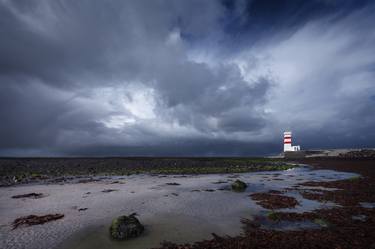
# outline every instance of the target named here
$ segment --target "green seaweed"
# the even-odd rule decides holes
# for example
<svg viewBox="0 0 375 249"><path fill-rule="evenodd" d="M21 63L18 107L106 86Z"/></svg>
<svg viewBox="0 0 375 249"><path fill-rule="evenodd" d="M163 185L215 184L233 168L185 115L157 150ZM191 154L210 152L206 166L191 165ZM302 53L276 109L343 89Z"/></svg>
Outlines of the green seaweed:
<svg viewBox="0 0 375 249"><path fill-rule="evenodd" d="M357 181L361 179L361 176L354 176L348 179L350 181Z"/></svg>
<svg viewBox="0 0 375 249"><path fill-rule="evenodd" d="M110 233L112 238L116 238L116 237L118 233L118 228L120 223L120 219L122 219L122 217L118 217L118 218L113 219L111 223L110 229Z"/></svg>
<svg viewBox="0 0 375 249"><path fill-rule="evenodd" d="M330 223L327 221L326 220L317 218L318 219L314 219L313 222L319 225L324 228L326 228L330 226Z"/></svg>
<svg viewBox="0 0 375 249"><path fill-rule="evenodd" d="M271 211L267 213L267 218L273 221L277 221L281 219L280 218L279 214L273 211Z"/></svg>

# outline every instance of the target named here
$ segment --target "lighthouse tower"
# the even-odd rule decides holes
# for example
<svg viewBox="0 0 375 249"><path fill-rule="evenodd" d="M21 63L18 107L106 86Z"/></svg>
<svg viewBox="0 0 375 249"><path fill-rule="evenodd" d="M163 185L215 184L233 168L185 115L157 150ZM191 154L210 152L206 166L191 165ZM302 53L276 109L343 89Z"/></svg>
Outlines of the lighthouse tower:
<svg viewBox="0 0 375 249"><path fill-rule="evenodd" d="M284 132L284 152L295 151L300 151L300 147L299 145L295 146L292 146L292 132L288 131L286 132Z"/></svg>

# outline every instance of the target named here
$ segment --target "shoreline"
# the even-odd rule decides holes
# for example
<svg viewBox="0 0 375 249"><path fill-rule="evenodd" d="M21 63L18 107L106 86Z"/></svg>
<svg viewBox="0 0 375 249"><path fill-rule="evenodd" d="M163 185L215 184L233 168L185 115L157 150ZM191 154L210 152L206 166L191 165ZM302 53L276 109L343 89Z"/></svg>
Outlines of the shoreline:
<svg viewBox="0 0 375 249"><path fill-rule="evenodd" d="M74 236L90 227L106 226L111 219L119 215L137 212L141 221L145 221L145 225L150 224L156 224L150 234L155 235L159 231L161 223L169 221L162 219L158 221L158 215L165 213L172 217L176 215L188 218L180 222L176 219L176 226L172 230L170 225L166 224L165 233L170 231L171 239L178 243L192 243L203 239L196 236L198 229L204 229L199 233L204 234L204 240L209 241L213 232L220 236L229 235L235 237L242 232L241 219L252 219L258 215L266 215L268 211L252 200L249 194L291 188L296 184L314 180L332 181L328 177L349 178L356 174L318 170L311 174L312 169L308 167L300 167L282 171L271 171L236 174L178 175L135 175L111 177L97 181L82 183L40 185L22 185L0 188L1 196L0 202L2 233L7 234L3 248L57 248L64 248L60 241L68 239L74 244L65 245L65 249L76 247ZM58 212L65 214L64 219L30 227L25 227L10 231L9 225L14 219L24 215L53 213ZM330 203L323 204L316 201L306 201L295 191L288 194L298 199L302 206L297 206L296 210L302 212L325 206L330 207ZM237 179L241 179L249 184L248 190L243 193L237 193L224 189ZM154 238L154 244L151 243L151 236L146 236L132 242L134 248L147 248L160 246L155 241L163 238ZM10 199L17 194L25 194L29 192L44 193L46 197L38 199ZM104 237L96 243L80 244L80 248L92 248L97 244L104 243L104 247L113 246L112 242L108 242ZM46 234L51 240L44 241ZM81 208L89 208L84 211L77 211ZM99 234L105 233L105 227ZM189 232L188 227L192 236L186 236ZM107 193L103 190L114 190ZM184 236L190 238L183 241Z"/></svg>
<svg viewBox="0 0 375 249"><path fill-rule="evenodd" d="M310 193L303 196L311 200L319 201L323 203L329 201L340 204L338 207L326 209L318 209L308 212L299 213L295 212L272 212L268 217L269 222L279 223L288 222L313 222L320 225L322 229L304 229L301 231L281 231L264 229L257 220L244 220L244 234L239 236L229 237L220 237L209 240L197 242L184 246L184 248L204 249L215 248L278 248L282 249L295 248L309 248L313 249L322 248L345 248L350 249L355 248L360 249L375 248L375 159L367 159L326 158L311 158L298 160L302 163L310 164L314 170L334 170L352 172L362 175L359 177L354 177L349 179L332 181L327 182L321 181L311 181L301 185L310 187L312 191L316 191L316 188L333 188L333 191L319 191L314 194ZM169 249L175 249L180 248L177 244L170 243L158 248Z"/></svg>
<svg viewBox="0 0 375 249"><path fill-rule="evenodd" d="M285 170L296 166L292 163L279 160L264 158L159 158L74 158L0 158L0 187L29 183L53 183L68 182L76 178L87 178L113 176L125 176L142 174L161 175L192 175L211 174L234 173L242 173L262 171L270 171Z"/></svg>

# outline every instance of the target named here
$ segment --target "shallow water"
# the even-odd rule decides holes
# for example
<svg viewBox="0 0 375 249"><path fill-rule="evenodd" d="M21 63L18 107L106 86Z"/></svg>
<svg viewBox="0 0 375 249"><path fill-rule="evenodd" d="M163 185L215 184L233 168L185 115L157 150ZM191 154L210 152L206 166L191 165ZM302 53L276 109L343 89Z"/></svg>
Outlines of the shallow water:
<svg viewBox="0 0 375 249"><path fill-rule="evenodd" d="M69 248L82 249L89 248L93 249L100 248L111 248L115 249L122 248L132 248L136 249L141 248L159 247L161 240L172 241L176 243L184 243L201 240L210 237L212 231L219 231L215 224L211 224L209 220L203 220L200 218L190 216L167 214L162 214L157 217L140 219L145 225L145 232L140 237L126 241L115 241L110 238L107 225L91 227L75 235L71 240L64 244L61 248Z"/></svg>
<svg viewBox="0 0 375 249"><path fill-rule="evenodd" d="M265 216L261 217L257 217L257 223L261 225L259 226L264 229L274 230L283 231L302 230L305 229L320 229L321 227L320 225L311 221L305 220L307 221L296 221L278 220L274 221L269 219Z"/></svg>
<svg viewBox="0 0 375 249"><path fill-rule="evenodd" d="M283 190L287 188L310 189L327 189L319 187L308 187L298 186L299 183L310 181L328 181L345 179L357 176L356 174L326 170L313 170L306 166L283 171L246 173L242 174L219 174L215 175L173 176L160 177L143 175L126 177L125 181L152 181L154 185L149 187L149 191L165 193L160 199L154 201L154 210L152 204L148 203L149 207L144 209L140 208L139 218L146 228L145 232L141 237L122 242L110 240L108 229L111 219L103 219L100 225L90 227L82 230L74 235L66 242L60 245L59 249L132 248L137 249L156 247L163 241L169 241L177 243L186 243L211 238L211 232L220 235L237 235L241 233L241 225L240 220L244 218L251 219L256 216L265 215L266 211L255 203L248 195L257 192L266 192L270 190ZM310 211L318 208L335 206L335 203L325 203L304 199L297 190L290 190L283 194L296 198L301 204L295 208L277 210L284 211L301 212ZM320 229L318 225L312 222L264 222L261 226L268 229L285 230L312 229ZM241 194L222 189L228 189L230 182L239 179L249 184L247 190ZM175 186L165 184L175 182L180 184ZM161 198L164 198L165 208L161 207L162 203ZM112 181L119 177L112 177L105 180Z"/></svg>
<svg viewBox="0 0 375 249"><path fill-rule="evenodd" d="M371 202L360 202L360 204L363 208L367 208L370 209L375 208L375 203Z"/></svg>

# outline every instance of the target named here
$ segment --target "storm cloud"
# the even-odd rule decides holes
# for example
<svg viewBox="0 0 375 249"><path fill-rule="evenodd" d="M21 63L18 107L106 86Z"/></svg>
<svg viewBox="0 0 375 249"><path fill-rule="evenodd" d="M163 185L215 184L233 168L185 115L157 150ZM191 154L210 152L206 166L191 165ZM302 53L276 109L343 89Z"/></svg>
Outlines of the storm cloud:
<svg viewBox="0 0 375 249"><path fill-rule="evenodd" d="M182 1L16 1L0 0L0 156L80 156L145 155L149 156L242 155L262 155L281 152L281 133L285 130L292 130L298 143L304 148L375 147L375 31L373 27L375 6L371 1Z"/></svg>

